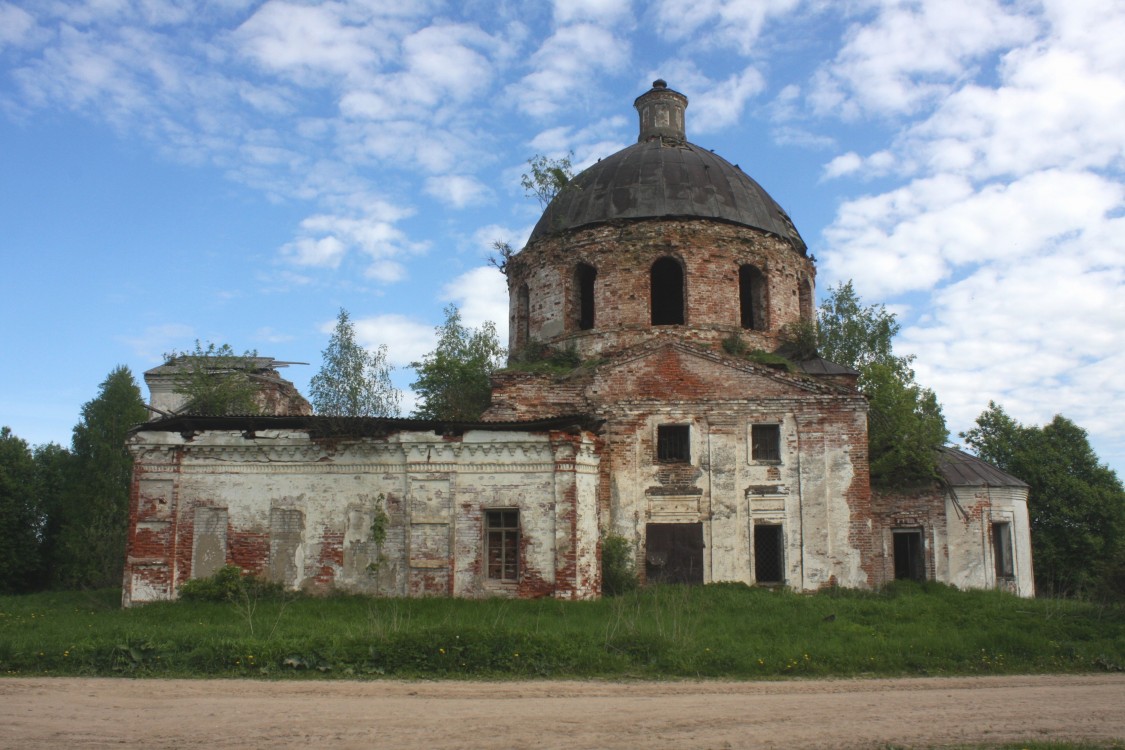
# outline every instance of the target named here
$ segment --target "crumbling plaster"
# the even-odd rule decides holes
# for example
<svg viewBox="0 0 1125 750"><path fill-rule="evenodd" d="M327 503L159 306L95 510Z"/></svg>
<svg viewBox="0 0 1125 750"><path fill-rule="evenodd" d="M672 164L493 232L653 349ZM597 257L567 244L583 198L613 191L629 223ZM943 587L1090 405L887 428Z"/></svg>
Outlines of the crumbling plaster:
<svg viewBox="0 0 1125 750"><path fill-rule="evenodd" d="M129 441L137 461L126 604L172 597L181 582L204 571L193 558L201 549L194 529L199 509L222 509L226 519L223 560L295 588L315 590L335 589L392 595L517 596L551 595L566 598L588 598L598 593L594 438L590 434L469 431L456 439L419 431L399 431L385 438L317 440L299 429L245 432L209 430L189 437L174 432L139 431ZM492 508L519 508L521 529L521 580L514 584L489 581L482 571L483 512ZM377 547L372 540L371 523L380 509L388 518L386 541Z"/></svg>

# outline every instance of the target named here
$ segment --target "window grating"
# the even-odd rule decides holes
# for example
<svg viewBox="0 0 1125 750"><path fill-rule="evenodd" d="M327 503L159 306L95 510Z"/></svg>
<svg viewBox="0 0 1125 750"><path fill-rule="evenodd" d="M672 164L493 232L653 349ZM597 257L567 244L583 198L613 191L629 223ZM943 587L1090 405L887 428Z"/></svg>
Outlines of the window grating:
<svg viewBox="0 0 1125 750"><path fill-rule="evenodd" d="M690 429L688 425L658 425L658 442L657 459L662 462L677 462L690 463Z"/></svg>
<svg viewBox="0 0 1125 750"><path fill-rule="evenodd" d="M516 581L519 575L519 510L486 510L486 556L488 577L495 580Z"/></svg>
<svg viewBox="0 0 1125 750"><path fill-rule="evenodd" d="M756 461L780 461L780 426L775 424L752 425L751 435L752 441L752 459Z"/></svg>

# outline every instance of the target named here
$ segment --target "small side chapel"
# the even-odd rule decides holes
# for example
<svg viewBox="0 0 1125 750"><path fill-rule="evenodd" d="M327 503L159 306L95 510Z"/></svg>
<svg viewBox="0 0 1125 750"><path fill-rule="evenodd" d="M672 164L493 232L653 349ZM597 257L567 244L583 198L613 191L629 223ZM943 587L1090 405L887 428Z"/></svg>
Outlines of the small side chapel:
<svg viewBox="0 0 1125 750"><path fill-rule="evenodd" d="M733 581L811 591L827 586L874 588L897 578L936 580L967 588L1003 588L1022 596L1034 595L1025 483L959 450L941 450L941 482L909 493L873 492L867 466L867 402L856 388L857 372L819 358L796 362L744 352L777 353L788 326L814 322L815 264L787 213L741 168L685 139L686 97L659 80L633 103L639 115L639 141L579 173L549 204L525 246L508 261L510 352L574 350L583 363L565 375L511 367L494 374L491 406L476 423L312 416L300 396L270 399L268 416L181 416L162 367L145 374L161 416L135 429L128 442L135 461L124 604L175 598L179 585L230 563L294 588L408 595L592 598L601 594L600 553L605 535L621 535L631 544L643 583Z"/></svg>

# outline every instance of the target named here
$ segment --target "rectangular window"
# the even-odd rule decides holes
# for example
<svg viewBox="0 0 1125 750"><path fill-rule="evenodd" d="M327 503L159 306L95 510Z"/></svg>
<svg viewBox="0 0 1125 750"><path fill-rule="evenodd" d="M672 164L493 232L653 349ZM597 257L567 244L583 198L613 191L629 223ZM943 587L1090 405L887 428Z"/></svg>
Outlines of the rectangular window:
<svg viewBox="0 0 1125 750"><path fill-rule="evenodd" d="M485 554L489 579L508 581L517 581L519 576L519 510L489 510L485 512L486 523Z"/></svg>
<svg viewBox="0 0 1125 750"><path fill-rule="evenodd" d="M784 582L783 542L782 525L764 525L754 524L754 551L755 579L760 584L779 584Z"/></svg>
<svg viewBox="0 0 1125 750"><path fill-rule="evenodd" d="M690 463L690 429L688 425L659 425L657 439L657 456L659 461L666 462L675 462Z"/></svg>
<svg viewBox="0 0 1125 750"><path fill-rule="evenodd" d="M752 453L752 459L756 461L771 461L776 462L781 460L780 447L780 425L774 424L756 424L751 427Z"/></svg>
<svg viewBox="0 0 1125 750"><path fill-rule="evenodd" d="M1010 578L1014 577L1014 571L1011 540L1010 524L1006 522L992 523L993 547L996 575L998 579Z"/></svg>

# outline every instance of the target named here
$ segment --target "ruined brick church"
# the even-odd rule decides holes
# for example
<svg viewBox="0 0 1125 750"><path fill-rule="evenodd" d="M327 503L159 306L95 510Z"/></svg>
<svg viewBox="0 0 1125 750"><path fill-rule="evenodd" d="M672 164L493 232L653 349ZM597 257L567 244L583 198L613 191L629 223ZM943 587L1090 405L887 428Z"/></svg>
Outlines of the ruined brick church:
<svg viewBox="0 0 1125 750"><path fill-rule="evenodd" d="M268 416L179 416L165 366L145 374L161 416L135 429L128 442L135 462L124 594L125 605L174 598L180 584L231 563L294 588L398 595L597 597L601 592L600 546L610 533L628 540L642 581L696 583L731 581L809 591L832 585L872 589L896 578L934 579L963 587L1001 587L1026 597L1034 594L1025 484L956 449L940 451L941 482L908 492L873 491L869 481L866 401L856 388L857 372L817 357L794 362L775 355L788 329L814 319L815 264L787 213L742 169L685 139L686 97L658 81L634 102L640 119L639 141L584 170L552 199L524 248L508 261L510 353L574 351L582 363L568 372L514 366L494 374L491 406L477 423L316 417L264 359Z"/></svg>

